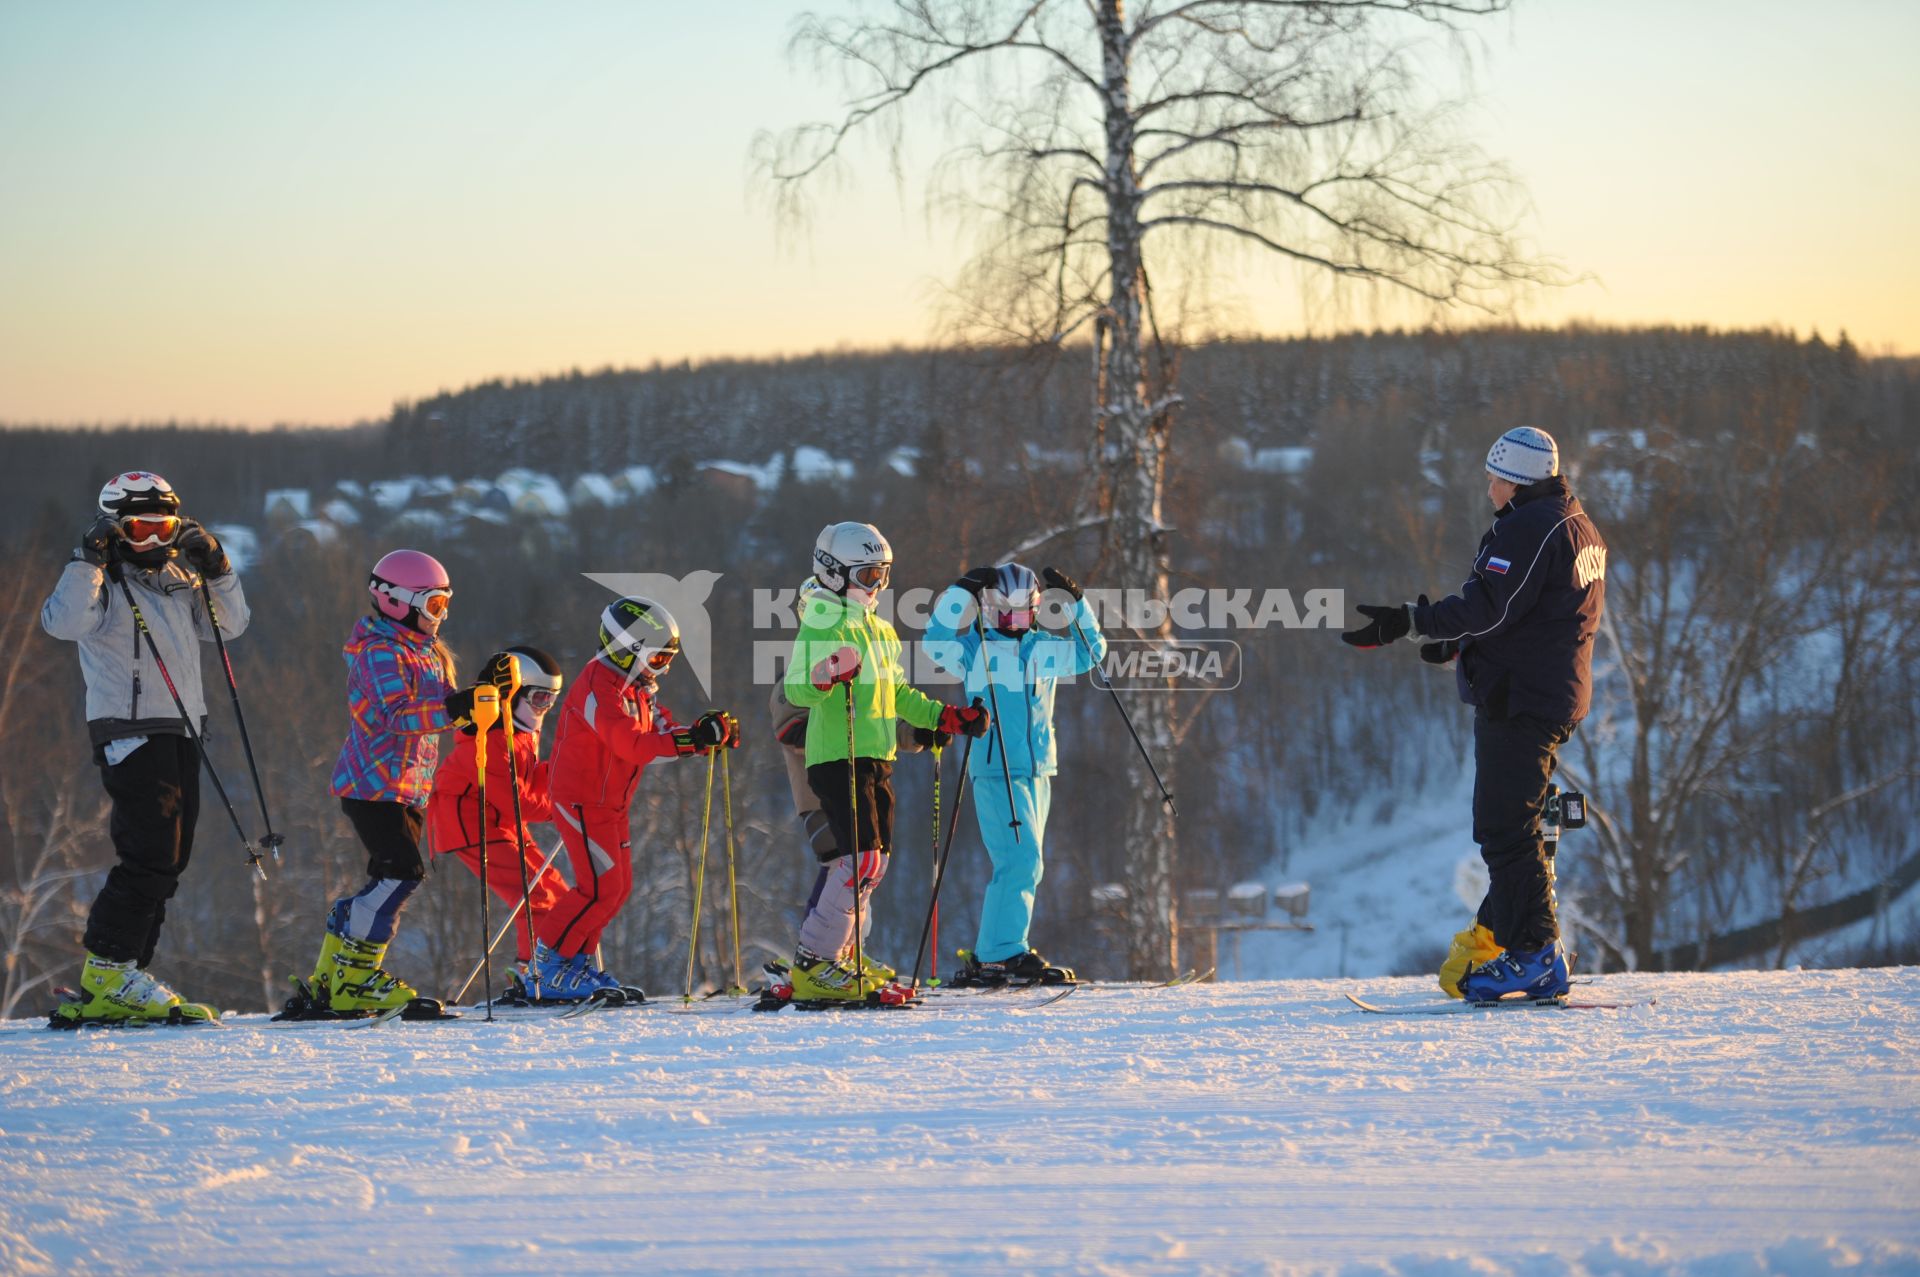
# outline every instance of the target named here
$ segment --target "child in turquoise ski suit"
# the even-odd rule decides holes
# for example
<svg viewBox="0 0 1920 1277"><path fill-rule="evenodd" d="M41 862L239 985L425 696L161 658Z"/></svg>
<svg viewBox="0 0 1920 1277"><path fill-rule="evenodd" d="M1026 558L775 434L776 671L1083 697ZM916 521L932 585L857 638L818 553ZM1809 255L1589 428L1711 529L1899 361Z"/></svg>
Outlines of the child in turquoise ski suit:
<svg viewBox="0 0 1920 1277"><path fill-rule="evenodd" d="M1047 585L1072 597L1068 625L1058 634L1034 627L1040 582L1030 568L1013 563L970 570L936 599L922 644L929 658L963 681L966 700L978 697L996 706L997 726L972 750L969 771L981 832L994 868L983 905L974 959L982 965L1013 975L1032 975L1044 963L1031 952L1028 939L1038 885L1043 873L1043 846L1058 755L1053 727L1057 680L1089 672L1103 660L1107 647L1092 609L1070 578L1052 568L1046 569ZM1005 768L998 749L1004 740Z"/></svg>

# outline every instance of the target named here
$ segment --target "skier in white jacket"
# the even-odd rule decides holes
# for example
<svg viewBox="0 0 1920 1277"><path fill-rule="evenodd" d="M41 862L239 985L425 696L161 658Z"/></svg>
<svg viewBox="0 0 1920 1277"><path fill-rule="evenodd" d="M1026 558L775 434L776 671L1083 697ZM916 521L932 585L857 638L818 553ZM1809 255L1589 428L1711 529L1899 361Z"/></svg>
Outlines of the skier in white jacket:
<svg viewBox="0 0 1920 1277"><path fill-rule="evenodd" d="M190 857L199 803L199 752L187 729L203 732L206 714L198 644L215 640L207 597L227 638L244 632L251 616L238 578L217 540L194 520L181 517L179 497L162 477L132 470L111 480L100 492L98 514L41 610L41 626L52 637L77 642L86 689L86 711L94 758L111 802L110 833L118 859L90 910L83 941L86 948L81 1000L60 1005L54 1025L128 1021L192 1022L217 1018L209 1007L187 1002L148 972L170 900Z"/></svg>

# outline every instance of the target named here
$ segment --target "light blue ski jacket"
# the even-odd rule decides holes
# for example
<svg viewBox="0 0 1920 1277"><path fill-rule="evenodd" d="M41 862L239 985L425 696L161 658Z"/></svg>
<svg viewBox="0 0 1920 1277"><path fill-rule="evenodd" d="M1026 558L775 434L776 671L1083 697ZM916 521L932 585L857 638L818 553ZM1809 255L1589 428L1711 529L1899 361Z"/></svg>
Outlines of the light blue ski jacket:
<svg viewBox="0 0 1920 1277"><path fill-rule="evenodd" d="M1015 777L1051 777L1058 772L1058 754L1053 727L1057 680L1089 672L1103 660L1107 646L1091 606L1084 599L1076 602L1072 623L1062 634L1035 628L1016 640L987 628L984 660L980 632L974 627L975 602L968 590L950 587L936 599L922 643L926 653L939 667L962 679L968 703L976 697L991 707L997 701L999 724L974 746L969 770L976 780L1001 777L1000 739L1004 737L1008 768Z"/></svg>

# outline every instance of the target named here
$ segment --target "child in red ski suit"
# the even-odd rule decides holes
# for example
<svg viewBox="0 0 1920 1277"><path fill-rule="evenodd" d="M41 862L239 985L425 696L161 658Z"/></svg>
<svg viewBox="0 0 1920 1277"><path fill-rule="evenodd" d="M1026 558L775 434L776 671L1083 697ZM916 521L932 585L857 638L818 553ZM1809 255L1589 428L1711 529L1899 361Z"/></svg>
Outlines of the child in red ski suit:
<svg viewBox="0 0 1920 1277"><path fill-rule="evenodd" d="M690 727L678 727L667 708L656 702L657 682L679 650L678 626L660 603L645 598L622 598L602 613L601 649L566 691L551 761L551 796L555 825L566 847L573 872L573 887L537 922L533 972L547 998L578 999L622 986L593 963L602 933L624 904L632 886L630 808L642 770L656 759L684 757L739 743L738 721L716 709L702 716Z"/></svg>
<svg viewBox="0 0 1920 1277"><path fill-rule="evenodd" d="M516 669L519 689L511 699L514 722L511 767L500 723L490 732L484 813L475 762L475 739L470 726L455 737L454 750L435 774L428 810L431 844L434 854L452 854L477 875L481 873L481 832L484 825L487 850L485 880L498 899L519 910L524 888L529 918L516 918L513 924L519 976L526 987L533 985L526 969L534 951L530 935L567 890L565 879L548 861L525 827L553 821L548 763L538 760L541 732L546 714L558 697L562 681L557 662L540 650L518 645L488 662L511 661ZM514 800L516 775L519 797L517 826Z"/></svg>

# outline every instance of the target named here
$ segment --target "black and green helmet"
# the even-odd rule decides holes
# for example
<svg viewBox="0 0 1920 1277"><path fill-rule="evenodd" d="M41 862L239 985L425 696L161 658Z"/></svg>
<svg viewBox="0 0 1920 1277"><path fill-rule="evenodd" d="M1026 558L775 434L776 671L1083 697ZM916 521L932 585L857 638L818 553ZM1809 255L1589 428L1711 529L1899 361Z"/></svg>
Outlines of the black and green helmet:
<svg viewBox="0 0 1920 1277"><path fill-rule="evenodd" d="M656 676L666 669L680 650L681 642L678 624L661 603L642 597L623 597L609 604L602 614L599 637L601 654L614 666L624 671L634 671L636 661L641 661L649 674Z"/></svg>

